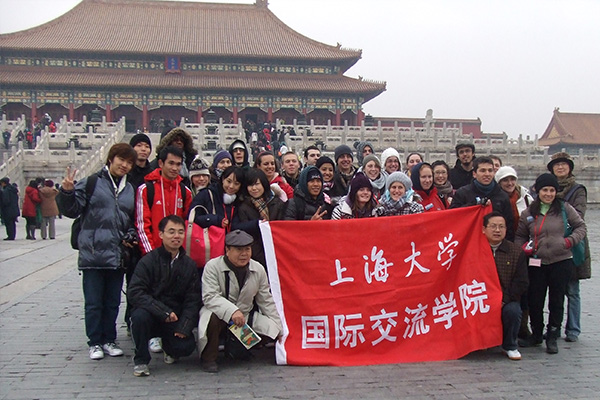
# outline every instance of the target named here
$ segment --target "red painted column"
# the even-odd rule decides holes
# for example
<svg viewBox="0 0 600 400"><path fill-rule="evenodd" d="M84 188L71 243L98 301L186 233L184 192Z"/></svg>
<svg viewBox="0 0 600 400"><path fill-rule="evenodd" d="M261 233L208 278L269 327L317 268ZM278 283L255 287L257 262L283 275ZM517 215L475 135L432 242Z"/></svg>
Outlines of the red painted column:
<svg viewBox="0 0 600 400"><path fill-rule="evenodd" d="M147 105L143 105L142 126L143 130L145 129L146 131L149 127L149 120L148 109Z"/></svg>
<svg viewBox="0 0 600 400"><path fill-rule="evenodd" d="M273 111L272 107L270 107L268 108L267 121L269 122L273 122Z"/></svg>
<svg viewBox="0 0 600 400"><path fill-rule="evenodd" d="M238 123L238 109L237 107L233 107L232 110L233 115L232 120L233 118L233 123L236 124Z"/></svg>
<svg viewBox="0 0 600 400"><path fill-rule="evenodd" d="M341 126L341 111L340 109L336 109L335 124L337 126Z"/></svg>
<svg viewBox="0 0 600 400"><path fill-rule="evenodd" d="M33 124L37 116L37 108L36 103L32 103L31 106L31 123Z"/></svg>
<svg viewBox="0 0 600 400"><path fill-rule="evenodd" d="M363 120L364 120L364 114L362 110L358 110L357 117L357 126L359 126L361 125Z"/></svg>
<svg viewBox="0 0 600 400"><path fill-rule="evenodd" d="M109 104L106 104L105 115L107 123L108 122L112 122L111 107Z"/></svg>
<svg viewBox="0 0 600 400"><path fill-rule="evenodd" d="M202 118L202 108L203 107L199 106L197 108L197 123L200 123Z"/></svg>
<svg viewBox="0 0 600 400"><path fill-rule="evenodd" d="M73 103L69 103L69 120L72 121L75 119L75 114L74 105Z"/></svg>

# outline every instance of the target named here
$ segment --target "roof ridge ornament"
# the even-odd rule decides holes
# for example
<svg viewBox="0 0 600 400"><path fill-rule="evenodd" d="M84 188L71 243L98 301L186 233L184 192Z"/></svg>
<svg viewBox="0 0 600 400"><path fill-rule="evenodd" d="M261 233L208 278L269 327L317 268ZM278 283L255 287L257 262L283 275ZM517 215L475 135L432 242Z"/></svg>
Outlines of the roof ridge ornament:
<svg viewBox="0 0 600 400"><path fill-rule="evenodd" d="M261 7L268 8L268 0L256 0L256 3L255 3L257 7Z"/></svg>

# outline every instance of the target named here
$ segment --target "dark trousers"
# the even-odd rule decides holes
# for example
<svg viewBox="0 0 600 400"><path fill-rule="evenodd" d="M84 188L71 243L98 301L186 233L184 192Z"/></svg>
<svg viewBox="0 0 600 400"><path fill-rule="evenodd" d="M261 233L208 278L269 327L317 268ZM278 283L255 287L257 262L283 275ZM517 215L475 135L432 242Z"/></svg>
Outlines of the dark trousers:
<svg viewBox="0 0 600 400"><path fill-rule="evenodd" d="M506 350L515 350L518 348L517 339L521 321L522 314L520 302L510 302L504 305L502 309L503 339L502 349Z"/></svg>
<svg viewBox="0 0 600 400"><path fill-rule="evenodd" d="M533 335L538 341L542 339L544 326L543 311L547 290L549 294L548 303L549 314L548 323L548 331L552 332L559 331L563 320L564 306L564 299L566 292L568 283L574 267L572 259L568 259L551 264L538 267L528 266L529 280L529 307L531 326Z"/></svg>
<svg viewBox="0 0 600 400"><path fill-rule="evenodd" d="M179 338L174 335L175 331L176 323L167 323L161 320L146 310L139 308L134 308L131 313L130 324L131 333L135 348L134 365L149 364L151 358L148 346L148 341L154 337L162 337L162 347L165 353L176 358L187 356L191 354L196 349L196 344L194 336L190 335L185 338Z"/></svg>
<svg viewBox="0 0 600 400"><path fill-rule="evenodd" d="M213 313L210 318L206 333L207 337L207 344L202 352L201 357L202 361L209 362L213 362L217 360L218 356L218 351L219 341L220 335L223 330L227 328L228 324L220 319Z"/></svg>
<svg viewBox="0 0 600 400"><path fill-rule="evenodd" d="M123 283L123 269L87 269L82 271L83 275L83 289L85 304L85 320L86 334L88 338L88 345L91 346L114 342L117 336L116 321L119 309L121 291Z"/></svg>
<svg viewBox="0 0 600 400"><path fill-rule="evenodd" d="M137 246L129 250L129 258L126 264L126 274L125 272L126 288L128 289L130 281L133 275L137 263L141 257L140 251ZM130 304L128 299L126 297L126 309L124 317L124 321L129 329L130 325L130 320L132 308Z"/></svg>
<svg viewBox="0 0 600 400"><path fill-rule="evenodd" d="M13 218L4 218L4 222L7 236L8 239L13 240L15 239L16 235L16 226L17 218L15 217Z"/></svg>

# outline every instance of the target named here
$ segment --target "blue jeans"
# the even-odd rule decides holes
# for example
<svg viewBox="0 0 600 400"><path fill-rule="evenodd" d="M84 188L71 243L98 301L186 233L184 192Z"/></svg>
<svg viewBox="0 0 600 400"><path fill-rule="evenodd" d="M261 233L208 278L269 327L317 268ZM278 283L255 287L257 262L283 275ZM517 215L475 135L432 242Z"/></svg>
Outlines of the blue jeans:
<svg viewBox="0 0 600 400"><path fill-rule="evenodd" d="M516 350L518 347L517 342L517 338L521 322L522 312L520 302L510 302L504 305L502 309L503 339L502 349L506 350Z"/></svg>
<svg viewBox="0 0 600 400"><path fill-rule="evenodd" d="M578 278L568 282L566 296L567 294L567 320L565 330L565 335L571 335L578 337L581 332L580 318L581 310L580 287Z"/></svg>
<svg viewBox="0 0 600 400"><path fill-rule="evenodd" d="M123 284L123 269L87 269L82 271L83 277L83 289L85 305L85 322L86 334L88 338L88 346L99 345L114 342L117 336L116 321L118 314L120 302L120 297Z"/></svg>

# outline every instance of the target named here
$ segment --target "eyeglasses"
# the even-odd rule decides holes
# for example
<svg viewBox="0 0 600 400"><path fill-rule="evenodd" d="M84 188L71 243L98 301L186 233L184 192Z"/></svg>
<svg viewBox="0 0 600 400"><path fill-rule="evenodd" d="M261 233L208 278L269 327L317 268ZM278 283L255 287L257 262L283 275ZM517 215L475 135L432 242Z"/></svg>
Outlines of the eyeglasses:
<svg viewBox="0 0 600 400"><path fill-rule="evenodd" d="M504 225L490 224L485 228L487 228L493 231L498 230L505 230L506 228L506 226Z"/></svg>
<svg viewBox="0 0 600 400"><path fill-rule="evenodd" d="M443 175L447 175L447 172L445 171L438 171L434 173L434 175L439 176Z"/></svg>

